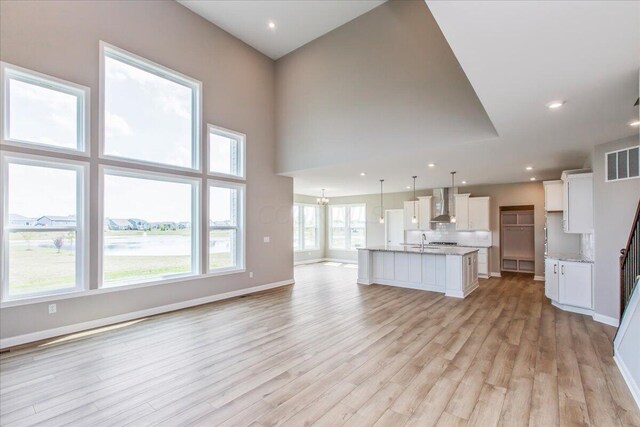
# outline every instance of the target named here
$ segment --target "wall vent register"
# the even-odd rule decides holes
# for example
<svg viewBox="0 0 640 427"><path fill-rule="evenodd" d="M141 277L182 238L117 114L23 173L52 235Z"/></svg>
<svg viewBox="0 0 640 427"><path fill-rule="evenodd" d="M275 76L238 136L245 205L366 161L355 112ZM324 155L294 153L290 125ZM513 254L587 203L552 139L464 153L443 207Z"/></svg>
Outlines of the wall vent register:
<svg viewBox="0 0 640 427"><path fill-rule="evenodd" d="M623 149L606 153L605 159L606 177L607 182L629 179L640 177L640 147L638 146Z"/></svg>

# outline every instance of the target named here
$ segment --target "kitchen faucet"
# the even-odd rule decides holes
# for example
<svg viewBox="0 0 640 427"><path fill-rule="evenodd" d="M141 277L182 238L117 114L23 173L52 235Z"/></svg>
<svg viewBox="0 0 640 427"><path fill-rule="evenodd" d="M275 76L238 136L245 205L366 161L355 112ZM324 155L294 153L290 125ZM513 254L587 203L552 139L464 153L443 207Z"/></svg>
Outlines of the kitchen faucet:
<svg viewBox="0 0 640 427"><path fill-rule="evenodd" d="M426 239L426 235L427 234L423 233L421 235L421 251L424 251Z"/></svg>

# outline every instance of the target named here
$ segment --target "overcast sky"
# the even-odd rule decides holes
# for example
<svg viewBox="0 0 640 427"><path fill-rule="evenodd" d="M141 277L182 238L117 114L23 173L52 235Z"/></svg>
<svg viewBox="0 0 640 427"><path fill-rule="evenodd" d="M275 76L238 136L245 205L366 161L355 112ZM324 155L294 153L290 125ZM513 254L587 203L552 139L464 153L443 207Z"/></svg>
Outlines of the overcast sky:
<svg viewBox="0 0 640 427"><path fill-rule="evenodd" d="M137 159L187 167L192 167L192 133L191 124L192 92L190 88L107 57L105 61L105 153ZM75 96L11 79L10 127L13 138L75 149L77 142L76 126L77 100ZM168 221L191 221L191 185L118 176L106 176L104 184L104 218L140 218L151 222ZM76 172L68 170L11 164L9 170L9 213L35 218L46 215L74 215L76 203ZM232 190L213 190L210 206L211 216L214 221L223 221L230 218ZM210 161L220 171L229 172L229 144L215 144Z"/></svg>

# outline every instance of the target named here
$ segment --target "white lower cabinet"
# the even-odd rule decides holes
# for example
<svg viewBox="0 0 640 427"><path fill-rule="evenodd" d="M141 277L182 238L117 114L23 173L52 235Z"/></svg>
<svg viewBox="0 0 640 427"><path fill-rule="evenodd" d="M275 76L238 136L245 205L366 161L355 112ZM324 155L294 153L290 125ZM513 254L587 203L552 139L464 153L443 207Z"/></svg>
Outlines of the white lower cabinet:
<svg viewBox="0 0 640 427"><path fill-rule="evenodd" d="M593 309L592 284L592 263L564 261L550 259L545 259L545 295L553 301L563 305L585 309Z"/></svg>
<svg viewBox="0 0 640 427"><path fill-rule="evenodd" d="M477 262L478 274L480 277L487 278L489 277L489 248L479 248L477 254L478 260Z"/></svg>
<svg viewBox="0 0 640 427"><path fill-rule="evenodd" d="M559 303L584 308L592 309L592 264L588 263L570 262L560 261Z"/></svg>
<svg viewBox="0 0 640 427"><path fill-rule="evenodd" d="M554 301L558 301L559 275L558 276L559 261L551 259L545 259L545 296L550 299Z"/></svg>

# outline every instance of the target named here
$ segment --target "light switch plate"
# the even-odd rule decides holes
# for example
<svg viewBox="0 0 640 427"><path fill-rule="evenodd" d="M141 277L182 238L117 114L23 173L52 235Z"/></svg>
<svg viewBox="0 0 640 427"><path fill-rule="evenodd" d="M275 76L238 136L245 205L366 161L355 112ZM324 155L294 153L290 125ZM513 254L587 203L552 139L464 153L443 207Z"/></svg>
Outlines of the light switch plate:
<svg viewBox="0 0 640 427"><path fill-rule="evenodd" d="M266 243L270 243L270 237L268 236L264 236L263 238L263 242Z"/></svg>

